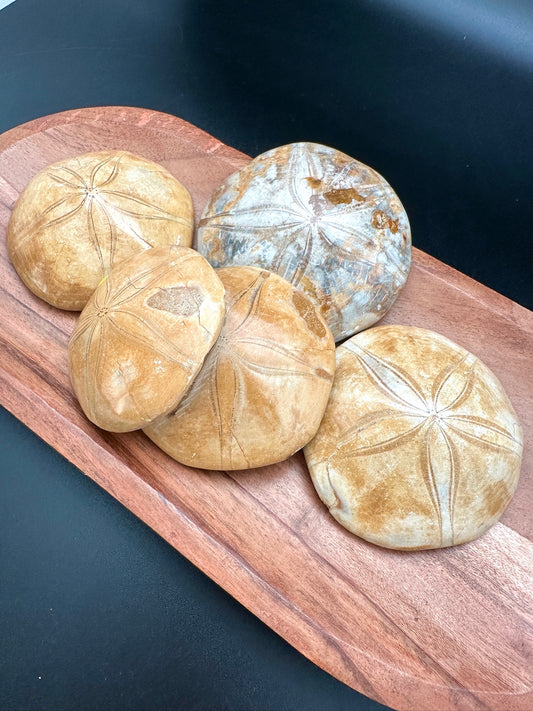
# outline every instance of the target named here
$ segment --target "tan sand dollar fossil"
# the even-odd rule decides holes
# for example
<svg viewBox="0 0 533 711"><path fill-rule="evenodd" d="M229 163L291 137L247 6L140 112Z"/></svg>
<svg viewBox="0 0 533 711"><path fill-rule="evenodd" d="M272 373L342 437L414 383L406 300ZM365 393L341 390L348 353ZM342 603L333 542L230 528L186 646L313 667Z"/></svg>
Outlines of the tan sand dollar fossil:
<svg viewBox="0 0 533 711"><path fill-rule="evenodd" d="M509 503L518 483L522 452L522 432L514 410L497 378L478 358L439 334L419 328L399 326L380 326L355 336L337 348L337 370L328 407L317 435L304 450L310 473L318 493L334 517L347 529L373 543L390 548L407 549L439 548L473 540L495 523Z"/></svg>
<svg viewBox="0 0 533 711"><path fill-rule="evenodd" d="M326 405L333 378L335 358L334 342L331 332L309 298L276 274L254 267L230 267L217 271L226 291L226 319L217 343L208 355L200 372L189 391L174 412L145 429L146 434L161 448L181 463L207 469L240 469L258 467L282 461L306 444L316 432Z"/></svg>
<svg viewBox="0 0 533 711"><path fill-rule="evenodd" d="M144 249L171 244L192 245L193 213L192 201L187 189L162 166L126 151L98 151L65 160L51 165L36 175L21 194L14 207L8 227L7 236L9 255L20 277L32 292L54 306L69 310L81 310L102 278L107 275L115 264Z"/></svg>
<svg viewBox="0 0 533 711"><path fill-rule="evenodd" d="M332 148L318 144L301 142L278 147L259 156L227 179L213 194L200 220L196 247L216 267L251 264L275 271L316 300L333 333L335 340L339 341L375 323L389 310L406 280L410 268L411 242L410 227L406 213L396 194L384 178L371 168Z"/></svg>
<svg viewBox="0 0 533 711"><path fill-rule="evenodd" d="M221 328L225 311L223 286L215 271L201 255L188 247L168 246L146 250L120 263L100 284L81 313L69 344L69 359L71 380L82 409L92 422L106 430L121 432L138 429L175 407L199 370L204 358L216 340Z"/></svg>

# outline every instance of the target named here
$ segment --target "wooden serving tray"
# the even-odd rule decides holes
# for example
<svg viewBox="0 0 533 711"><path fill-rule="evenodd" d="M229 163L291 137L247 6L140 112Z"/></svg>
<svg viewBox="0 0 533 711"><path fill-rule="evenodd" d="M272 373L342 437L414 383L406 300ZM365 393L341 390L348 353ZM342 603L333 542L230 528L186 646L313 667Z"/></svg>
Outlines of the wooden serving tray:
<svg viewBox="0 0 533 711"><path fill-rule="evenodd" d="M349 534L333 520L315 494L301 453L277 466L237 473L209 472L184 468L159 451L141 432L117 436L98 430L84 418L72 393L67 368L67 343L77 315L54 309L32 295L20 281L6 257L5 232L13 203L34 174L51 162L91 150L106 148L127 149L165 165L192 193L197 217L214 187L250 159L176 117L135 108L107 107L69 111L30 122L0 135L0 403L122 503L280 635L319 666L358 691L399 710L490 709L496 711L533 710L533 470L533 314L415 249L408 283L384 322L419 325L442 333L479 356L501 378L525 431L525 452L520 486L500 522L476 542L438 551L396 552L378 548Z"/></svg>

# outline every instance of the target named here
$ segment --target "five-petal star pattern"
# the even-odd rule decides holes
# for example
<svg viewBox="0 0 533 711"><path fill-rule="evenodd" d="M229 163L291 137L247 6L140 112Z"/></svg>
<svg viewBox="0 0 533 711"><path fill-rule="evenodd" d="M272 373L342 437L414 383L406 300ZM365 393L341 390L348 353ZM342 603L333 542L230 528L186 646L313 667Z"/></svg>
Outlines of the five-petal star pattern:
<svg viewBox="0 0 533 711"><path fill-rule="evenodd" d="M275 447L288 448L279 458L284 458L307 442L318 426L332 384L334 365L334 343L325 323L319 318L310 300L274 274L260 269L237 267L219 270L219 274L226 288L226 321L217 342L208 355L198 376L175 412L146 431L153 440L180 461L206 468L232 469L259 466L279 460ZM261 448L261 440L266 438L271 443L264 452ZM310 402L315 406L316 412L304 412ZM199 451L191 456L191 442Z"/></svg>
<svg viewBox="0 0 533 711"><path fill-rule="evenodd" d="M145 220L161 220L188 226L191 220L168 212L162 207L123 189L115 189L113 185L120 173L124 153L112 153L96 163L87 177L66 165L60 165L47 171L50 179L62 186L64 195L46 208L36 222L28 227L26 239L31 239L37 232L52 228L72 218L80 211L84 211L88 236L98 257L103 273L107 274L113 266L117 244L117 227L126 233L144 249L154 246L152 242L147 241L138 224Z"/></svg>
<svg viewBox="0 0 533 711"><path fill-rule="evenodd" d="M377 321L389 309L406 279L410 264L410 230L405 212L393 190L377 172L333 149L309 143L297 143L264 153L231 177L215 192L200 221L197 248L216 266L252 264L274 271L316 299L337 341Z"/></svg>
<svg viewBox="0 0 533 711"><path fill-rule="evenodd" d="M41 297L62 308L81 309L102 277L109 274L115 263L150 247L169 244L191 245L193 222L192 201L187 190L164 168L139 156L123 151L100 151L86 154L51 165L33 178L15 206L8 232L10 255L17 270L29 287Z"/></svg>
<svg viewBox="0 0 533 711"><path fill-rule="evenodd" d="M187 372L191 372L195 364L189 356L159 328L156 322L150 320L139 309L132 306L131 302L138 299L140 292L147 291L160 284L167 274L177 271L175 265L170 262L148 267L136 274L115 291L112 287L112 279L108 277L102 283L100 289L96 290L91 301L81 314L72 337L72 343L83 338L85 366L83 376L87 390L95 387L94 371L99 371L102 365L103 347L112 336L131 343L133 348L148 347L157 355L172 362Z"/></svg>
<svg viewBox="0 0 533 711"><path fill-rule="evenodd" d="M149 249L121 263L101 283L82 312L69 344L71 377L77 397L89 419L105 429L125 431L142 427L161 414L166 414L178 401L198 371L205 355L212 346L220 330L225 311L223 285L206 261L194 250L177 246Z"/></svg>
<svg viewBox="0 0 533 711"><path fill-rule="evenodd" d="M494 385L484 384L488 370L474 355L456 347L435 367L427 358L419 364L419 378L412 363L402 364L398 353L388 358L374 349L372 343L360 343L356 336L342 345L343 357L351 364L349 370L358 373L358 391L354 393L353 413L349 417L349 424L338 431L335 446L331 447L325 463L328 490L334 495L330 510L344 515L346 504L336 491L337 471L341 468L352 472L355 477L360 469L374 474L365 474L364 486L371 490L373 486L368 477L377 475L376 486L386 480L395 483L402 479L406 490L419 491L416 479L421 476L439 534L439 540L432 545L447 546L459 543L464 531L456 531L456 507L459 488L468 479L478 480L480 493L488 496L491 486L499 492L503 485L505 496L499 507L506 507L516 485L522 450L520 429L512 413L499 418L493 413L510 407ZM484 467L494 465L498 458L509 466L508 482L484 482ZM468 471L464 464L466 450L475 451L475 455L478 471ZM364 458L375 458L376 468L365 469ZM494 412L485 414L480 403L488 403L495 408ZM448 342L437 336L435 342L445 351ZM395 458L403 448L408 449L410 458ZM374 513L378 517L380 501L373 497ZM398 513L398 521L409 518L409 510ZM357 396L362 404L358 415ZM386 489L382 489L382 496L387 497ZM386 333L394 327L383 327ZM397 501L398 509L405 503ZM352 489L353 497L360 495Z"/></svg>

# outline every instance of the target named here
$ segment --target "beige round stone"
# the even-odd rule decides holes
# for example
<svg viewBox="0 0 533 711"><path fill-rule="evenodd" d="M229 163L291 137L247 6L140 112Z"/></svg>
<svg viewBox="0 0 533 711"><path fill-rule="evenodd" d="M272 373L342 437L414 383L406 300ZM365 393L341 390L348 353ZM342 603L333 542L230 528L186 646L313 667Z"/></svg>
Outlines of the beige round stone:
<svg viewBox="0 0 533 711"><path fill-rule="evenodd" d="M478 358L439 334L419 328L400 326L380 326L355 336L337 348L336 376L327 410L317 435L304 450L311 477L319 495L337 521L357 535L380 546L399 549L439 548L474 540L495 523L509 503L518 483L523 445L521 428L509 399L495 376Z"/></svg>
<svg viewBox="0 0 533 711"><path fill-rule="evenodd" d="M86 416L96 425L110 431L121 432L139 429L175 407L198 372L206 355L216 341L223 322L225 310L223 285L208 262L193 249L177 246L167 246L146 250L120 263L100 284L81 313L69 344L69 359L71 380L76 395Z"/></svg>
<svg viewBox="0 0 533 711"><path fill-rule="evenodd" d="M175 244L191 247L193 232L193 207L189 192L164 167L131 153L123 151L97 151L52 164L35 176L21 194L14 207L7 230L8 253L18 274L32 292L54 306L69 310L81 310L102 278L109 274L114 265L136 253L151 247Z"/></svg>
<svg viewBox="0 0 533 711"><path fill-rule="evenodd" d="M200 372L189 391L176 410L166 417L155 422L144 431L158 446L181 463L202 468L230 470L258 467L282 461L304 446L316 433L326 405L334 374L335 350L331 332L309 298L276 274L253 267L231 267L217 271L226 291L226 319L217 343L208 355Z"/></svg>
<svg viewBox="0 0 533 711"><path fill-rule="evenodd" d="M274 271L314 298L338 342L374 324L389 310L407 278L410 266L411 248L410 226L403 206L388 182L373 169L330 147L306 142L285 145L266 152L232 175L214 192L200 220L196 247L216 267L250 264Z"/></svg>

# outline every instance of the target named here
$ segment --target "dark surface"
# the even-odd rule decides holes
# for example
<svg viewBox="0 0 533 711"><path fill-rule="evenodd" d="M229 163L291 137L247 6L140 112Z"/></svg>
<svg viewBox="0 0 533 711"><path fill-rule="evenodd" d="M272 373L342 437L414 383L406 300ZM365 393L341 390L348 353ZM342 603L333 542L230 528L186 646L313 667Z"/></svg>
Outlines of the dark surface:
<svg viewBox="0 0 533 711"><path fill-rule="evenodd" d="M410 217L415 245L524 305L533 308L531 165L533 161L533 7L528 0L446 0L438 4L415 0L301 0L265 2L149 0L19 0L0 11L0 132L47 113L90 105L135 105L176 114L252 156L276 145L301 139L330 144L373 166L386 177L400 195ZM382 707L342 685L302 657L198 571L142 523L4 411L0 412L0 709L7 711L78 709L258 709L375 710Z"/></svg>

